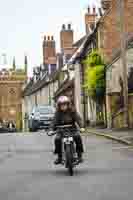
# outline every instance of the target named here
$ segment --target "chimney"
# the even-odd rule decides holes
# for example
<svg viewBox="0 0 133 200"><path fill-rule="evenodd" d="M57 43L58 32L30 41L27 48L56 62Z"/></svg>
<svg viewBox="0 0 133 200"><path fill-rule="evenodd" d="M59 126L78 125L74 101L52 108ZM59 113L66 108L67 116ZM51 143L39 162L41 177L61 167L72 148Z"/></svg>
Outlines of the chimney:
<svg viewBox="0 0 133 200"><path fill-rule="evenodd" d="M66 30L66 27L63 23L62 29L60 33L60 39L61 49L63 52L65 48L66 49L72 48L73 42L73 34L74 36L73 31L71 27L71 23L70 25L69 23Z"/></svg>
<svg viewBox="0 0 133 200"><path fill-rule="evenodd" d="M89 11L85 14L85 22L86 30L86 34L89 34L91 29L91 27L95 27L96 20L97 16L96 9L97 8L93 7L93 11L92 13L90 8L89 6L87 10Z"/></svg>

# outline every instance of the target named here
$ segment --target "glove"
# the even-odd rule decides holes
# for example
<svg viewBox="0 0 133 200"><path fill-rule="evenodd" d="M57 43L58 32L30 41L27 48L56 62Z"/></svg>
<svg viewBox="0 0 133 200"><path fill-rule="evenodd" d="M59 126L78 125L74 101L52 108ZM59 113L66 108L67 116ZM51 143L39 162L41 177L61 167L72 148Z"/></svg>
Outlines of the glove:
<svg viewBox="0 0 133 200"><path fill-rule="evenodd" d="M53 136L55 133L55 132L51 130L47 132L48 137L49 136Z"/></svg>
<svg viewBox="0 0 133 200"><path fill-rule="evenodd" d="M51 130L50 129L49 134L53 134L54 132L55 131Z"/></svg>
<svg viewBox="0 0 133 200"><path fill-rule="evenodd" d="M81 133L85 132L85 128L81 128L80 131Z"/></svg>

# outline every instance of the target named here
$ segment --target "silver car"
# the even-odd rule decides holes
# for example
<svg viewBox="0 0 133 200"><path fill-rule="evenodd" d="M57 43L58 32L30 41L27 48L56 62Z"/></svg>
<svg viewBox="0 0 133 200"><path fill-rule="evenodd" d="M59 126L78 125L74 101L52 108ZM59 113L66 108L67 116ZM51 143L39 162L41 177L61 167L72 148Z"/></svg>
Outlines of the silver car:
<svg viewBox="0 0 133 200"><path fill-rule="evenodd" d="M29 130L32 131L37 131L39 129L48 129L50 126L53 120L53 119L55 112L55 108L51 106L36 106L38 107L34 107L29 117Z"/></svg>

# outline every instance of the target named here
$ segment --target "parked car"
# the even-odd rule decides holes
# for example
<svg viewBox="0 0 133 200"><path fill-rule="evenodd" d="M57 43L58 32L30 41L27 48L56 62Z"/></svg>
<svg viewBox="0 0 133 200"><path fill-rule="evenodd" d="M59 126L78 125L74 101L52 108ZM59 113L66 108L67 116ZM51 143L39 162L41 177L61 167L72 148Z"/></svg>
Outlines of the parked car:
<svg viewBox="0 0 133 200"><path fill-rule="evenodd" d="M48 129L51 124L52 121L54 116L55 111L54 107L50 106L36 106L38 107L34 107L29 117L29 121L28 123L30 132L31 131L37 131L39 129Z"/></svg>

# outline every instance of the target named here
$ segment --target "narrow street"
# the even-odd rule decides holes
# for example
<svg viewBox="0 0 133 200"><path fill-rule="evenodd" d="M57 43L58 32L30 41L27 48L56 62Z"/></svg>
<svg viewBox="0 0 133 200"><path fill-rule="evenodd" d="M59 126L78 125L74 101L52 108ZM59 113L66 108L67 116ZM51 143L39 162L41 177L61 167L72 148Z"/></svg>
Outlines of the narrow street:
<svg viewBox="0 0 133 200"><path fill-rule="evenodd" d="M91 135L84 138L85 150L84 159L84 163L76 168L74 177L70 177L64 167L60 166L55 167L53 164L54 158L52 151L53 138L49 138L43 133L19 133L15 134L0 134L0 200L41 200L46 199L50 200L54 199L57 200L61 199L66 200L70 200L74 199L79 200L83 199L86 200L90 199L95 200L132 200L133 192L132 186L133 184L133 149L127 147L118 143L113 142L109 140Z"/></svg>

